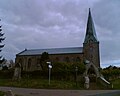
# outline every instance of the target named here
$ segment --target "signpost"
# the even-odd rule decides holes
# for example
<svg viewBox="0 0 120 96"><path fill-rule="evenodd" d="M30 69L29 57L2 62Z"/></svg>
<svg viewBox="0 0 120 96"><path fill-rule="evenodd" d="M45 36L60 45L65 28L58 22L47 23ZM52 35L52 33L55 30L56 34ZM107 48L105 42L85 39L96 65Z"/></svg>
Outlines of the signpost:
<svg viewBox="0 0 120 96"><path fill-rule="evenodd" d="M48 64L49 74L49 85L50 85L51 73L51 71L52 67L51 62L45 62Z"/></svg>

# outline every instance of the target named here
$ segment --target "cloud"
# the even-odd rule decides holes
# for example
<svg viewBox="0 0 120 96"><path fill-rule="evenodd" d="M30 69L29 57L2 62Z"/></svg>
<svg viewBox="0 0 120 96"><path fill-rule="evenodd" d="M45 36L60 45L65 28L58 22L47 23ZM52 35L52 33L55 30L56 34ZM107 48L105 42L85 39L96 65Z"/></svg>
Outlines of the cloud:
<svg viewBox="0 0 120 96"><path fill-rule="evenodd" d="M101 58L102 64L106 64L106 62L109 62L109 64L114 64L113 60L114 61L118 62L120 57L120 50L119 52L120 47L119 43L120 39L119 36L120 38L120 31L119 33L120 27L120 20L119 18L120 14L120 10L118 10L120 5L120 1L118 0L101 0L101 1L96 3L93 8L94 19L97 26L98 31L100 40L101 52Z"/></svg>

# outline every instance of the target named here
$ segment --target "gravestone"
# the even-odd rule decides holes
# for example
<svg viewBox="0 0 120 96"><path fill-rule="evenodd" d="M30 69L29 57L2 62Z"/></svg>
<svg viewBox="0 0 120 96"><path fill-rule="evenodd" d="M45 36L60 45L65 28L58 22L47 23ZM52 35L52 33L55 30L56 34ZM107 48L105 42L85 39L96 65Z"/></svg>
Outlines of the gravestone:
<svg viewBox="0 0 120 96"><path fill-rule="evenodd" d="M14 73L13 80L20 80L21 78L21 68L20 63L16 63Z"/></svg>

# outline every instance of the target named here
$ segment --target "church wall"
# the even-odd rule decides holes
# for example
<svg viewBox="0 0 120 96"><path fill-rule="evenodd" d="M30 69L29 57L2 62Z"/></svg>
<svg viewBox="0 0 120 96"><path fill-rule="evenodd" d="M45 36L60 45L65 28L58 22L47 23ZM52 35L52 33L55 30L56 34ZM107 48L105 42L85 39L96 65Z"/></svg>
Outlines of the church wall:
<svg viewBox="0 0 120 96"><path fill-rule="evenodd" d="M15 62L17 63L21 63L22 69L25 71L29 71L40 70L41 69L40 64L40 60L41 56L40 55L30 56L18 56L20 55L16 56ZM53 63L56 62L76 62L77 59L78 61L78 62L82 63L83 61L83 54L81 53L77 54L55 54L53 55L49 54L50 61Z"/></svg>
<svg viewBox="0 0 120 96"><path fill-rule="evenodd" d="M83 59L83 54L59 54L57 55L50 55L50 60L54 62L74 62L78 56L79 59L80 58L81 63Z"/></svg>

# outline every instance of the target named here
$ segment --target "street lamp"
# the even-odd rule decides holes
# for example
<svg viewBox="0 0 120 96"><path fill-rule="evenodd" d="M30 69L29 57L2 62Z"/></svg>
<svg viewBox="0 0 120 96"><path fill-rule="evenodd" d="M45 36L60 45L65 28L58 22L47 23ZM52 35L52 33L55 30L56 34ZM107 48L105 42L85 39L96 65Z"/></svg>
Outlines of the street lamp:
<svg viewBox="0 0 120 96"><path fill-rule="evenodd" d="M52 67L51 62L45 62L48 64L49 74L49 86L50 84L51 72Z"/></svg>

